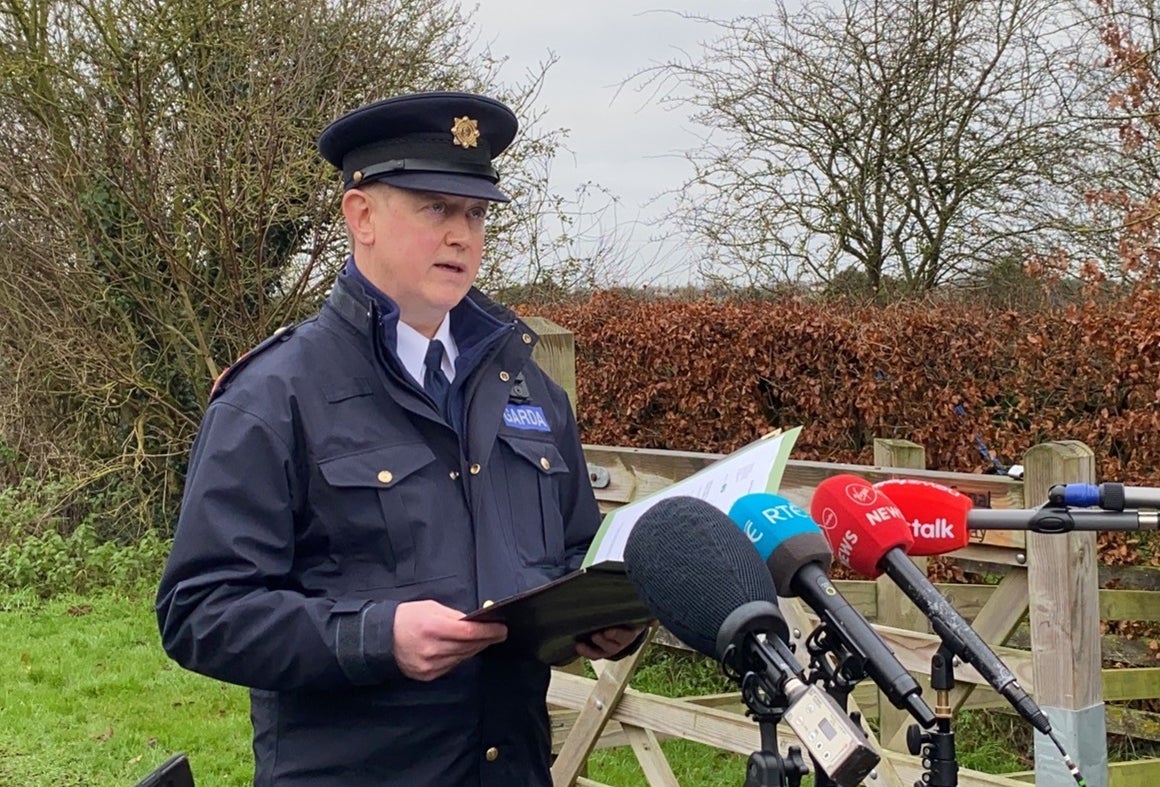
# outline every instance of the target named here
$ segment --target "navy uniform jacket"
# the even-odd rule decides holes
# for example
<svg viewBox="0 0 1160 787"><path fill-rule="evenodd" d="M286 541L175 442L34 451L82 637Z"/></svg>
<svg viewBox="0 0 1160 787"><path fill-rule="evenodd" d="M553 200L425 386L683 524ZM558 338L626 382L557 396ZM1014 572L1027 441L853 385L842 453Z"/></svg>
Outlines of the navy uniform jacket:
<svg viewBox="0 0 1160 787"><path fill-rule="evenodd" d="M529 359L536 336L510 312L473 291L450 315L460 354L451 394L458 429L448 425L393 357L393 318L344 273L317 317L263 344L218 385L194 445L174 545L159 589L157 611L164 648L183 667L251 689L257 787L471 786L549 785L550 730L545 702L549 667L496 645L433 682L417 682L402 676L393 658L393 612L400 601L432 599L462 612L544 583L577 567L600 521L567 395Z"/></svg>

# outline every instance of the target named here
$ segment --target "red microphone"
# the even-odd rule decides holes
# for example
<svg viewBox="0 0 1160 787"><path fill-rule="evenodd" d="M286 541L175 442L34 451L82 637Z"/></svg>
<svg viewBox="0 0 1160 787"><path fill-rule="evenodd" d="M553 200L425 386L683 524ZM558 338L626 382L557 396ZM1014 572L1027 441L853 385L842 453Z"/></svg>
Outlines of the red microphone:
<svg viewBox="0 0 1160 787"><path fill-rule="evenodd" d="M1023 717L1045 735L1052 733L1050 721L999 658L907 556L904 550L914 545L911 529L898 507L890 497L857 475L837 475L823 480L816 488L810 507L815 520L821 522L824 533L841 563L871 578L885 572L931 622L934 631L952 653L975 668L984 679L1010 702Z"/></svg>
<svg viewBox="0 0 1160 787"><path fill-rule="evenodd" d="M908 479L893 479L874 483L873 487L888 496L901 511L904 519L910 523L910 528L914 543L906 552L912 556L942 555L966 547L969 542L968 513L973 506L971 499L958 491L944 485L928 481Z"/></svg>
<svg viewBox="0 0 1160 787"><path fill-rule="evenodd" d="M895 548L908 552L913 546L914 539L904 520L903 512L883 493L873 487L863 478L850 474L839 474L827 478L819 484L811 503L811 516L822 529L839 561L860 574L875 579L884 571L878 564L883 555Z"/></svg>

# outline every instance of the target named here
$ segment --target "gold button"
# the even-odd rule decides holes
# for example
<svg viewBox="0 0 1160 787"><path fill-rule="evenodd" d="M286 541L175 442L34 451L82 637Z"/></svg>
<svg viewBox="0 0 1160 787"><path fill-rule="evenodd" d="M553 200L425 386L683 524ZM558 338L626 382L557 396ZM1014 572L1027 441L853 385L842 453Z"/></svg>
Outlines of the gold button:
<svg viewBox="0 0 1160 787"><path fill-rule="evenodd" d="M478 463L473 463L469 468L469 472L473 475L478 475L482 468Z"/></svg>
<svg viewBox="0 0 1160 787"><path fill-rule="evenodd" d="M499 373L499 378L504 382L508 382L510 379L510 374L504 370Z"/></svg>
<svg viewBox="0 0 1160 787"><path fill-rule="evenodd" d="M495 601L489 600L485 600L482 604L482 608L487 608L493 605Z"/></svg>
<svg viewBox="0 0 1160 787"><path fill-rule="evenodd" d="M363 171L355 171L353 174L352 179L355 184L357 184L361 182L364 176Z"/></svg>
<svg viewBox="0 0 1160 787"><path fill-rule="evenodd" d="M529 344L532 342L532 338L530 334L524 333L522 336L523 341L525 344Z"/></svg>
<svg viewBox="0 0 1160 787"><path fill-rule="evenodd" d="M493 762L498 759L499 753L499 749L495 747L491 747L486 750L485 755L487 762Z"/></svg>
<svg viewBox="0 0 1160 787"><path fill-rule="evenodd" d="M450 471L449 475L452 480L456 480L460 477L460 473L457 471L454 470Z"/></svg>
<svg viewBox="0 0 1160 787"><path fill-rule="evenodd" d="M390 471L386 470L381 470L377 475L378 481L384 484L389 484L393 479L393 475Z"/></svg>
<svg viewBox="0 0 1160 787"><path fill-rule="evenodd" d="M541 467L545 470L550 469L550 461L545 457L541 457L540 462Z"/></svg>

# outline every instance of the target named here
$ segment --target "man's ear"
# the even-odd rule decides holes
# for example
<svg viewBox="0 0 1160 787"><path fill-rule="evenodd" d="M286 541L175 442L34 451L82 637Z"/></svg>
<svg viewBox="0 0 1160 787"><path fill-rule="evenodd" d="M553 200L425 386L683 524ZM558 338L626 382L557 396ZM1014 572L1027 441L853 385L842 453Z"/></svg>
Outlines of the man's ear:
<svg viewBox="0 0 1160 787"><path fill-rule="evenodd" d="M375 238L372 216L374 204L372 194L361 189L355 188L345 192L342 199L342 209L350 236L353 242L363 246L372 246Z"/></svg>

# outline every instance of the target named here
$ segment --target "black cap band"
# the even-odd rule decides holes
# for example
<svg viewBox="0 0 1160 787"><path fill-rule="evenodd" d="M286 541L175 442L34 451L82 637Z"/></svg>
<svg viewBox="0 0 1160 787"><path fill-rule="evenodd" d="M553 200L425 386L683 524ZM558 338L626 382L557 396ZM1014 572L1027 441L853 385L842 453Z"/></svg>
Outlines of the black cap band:
<svg viewBox="0 0 1160 787"><path fill-rule="evenodd" d="M485 179L495 184L500 179L492 165L490 151L485 143L471 148L459 148L448 143L449 136L419 135L385 141L355 149L343 157L344 188L350 188L386 174L401 172L433 172L466 175Z"/></svg>

